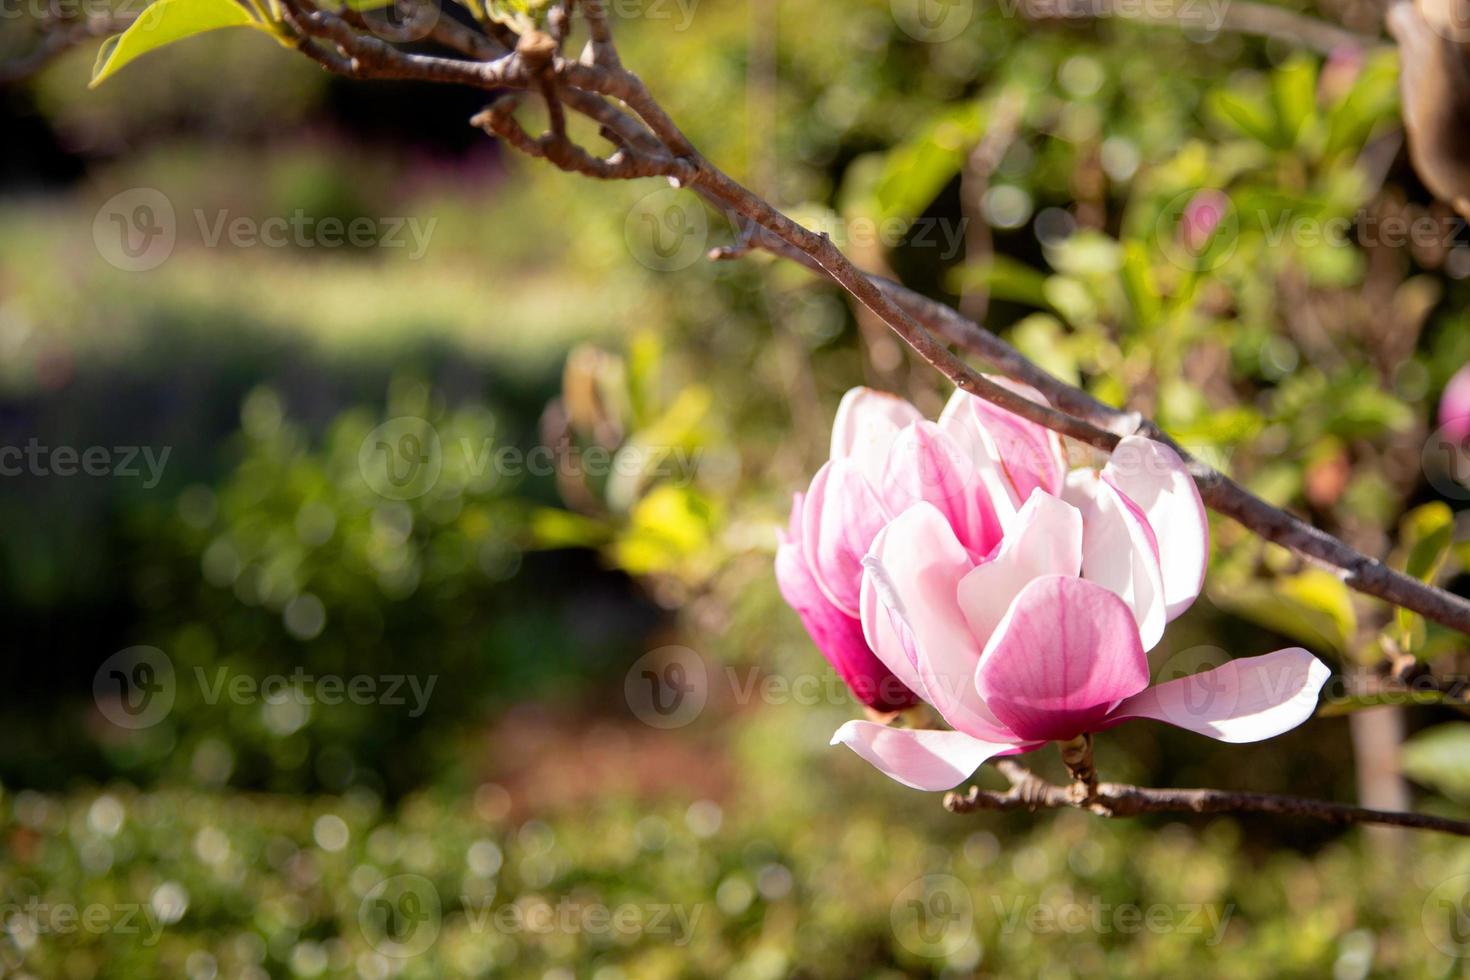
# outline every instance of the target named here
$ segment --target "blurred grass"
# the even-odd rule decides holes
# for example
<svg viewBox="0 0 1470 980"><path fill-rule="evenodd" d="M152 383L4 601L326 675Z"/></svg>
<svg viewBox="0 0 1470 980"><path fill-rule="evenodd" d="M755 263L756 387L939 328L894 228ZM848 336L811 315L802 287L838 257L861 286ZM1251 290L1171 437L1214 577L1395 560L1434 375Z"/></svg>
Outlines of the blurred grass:
<svg viewBox="0 0 1470 980"><path fill-rule="evenodd" d="M156 944L119 930L31 932L13 911L4 946L41 976L591 976L600 978L989 976L1256 977L1448 976L1458 968L1430 942L1455 944L1433 889L1470 869L1470 846L1447 838L1422 837L1384 873L1380 854L1348 838L1305 854L1275 849L1225 819L1181 824L1103 821L1080 814L956 817L939 810L936 799L873 781L864 766L840 764L816 739L792 738L793 709L773 708L744 719L727 734L741 776L711 796L639 797L613 790L571 803L545 799L528 812L514 783L487 782L462 795L429 788L388 811L370 794L292 798L177 790L141 793L124 786L59 795L6 791L0 821L10 858L0 873L0 900L8 911L40 895L43 924L53 909L102 903L116 925L124 909L138 907L140 926L152 915ZM377 911L383 880L437 894L443 914L419 921L424 950L399 959ZM620 935L581 916L598 905L644 925ZM579 737L615 746L628 733L595 724ZM627 756L630 766L669 764L667 757ZM687 744L688 732L654 736L668 744Z"/></svg>

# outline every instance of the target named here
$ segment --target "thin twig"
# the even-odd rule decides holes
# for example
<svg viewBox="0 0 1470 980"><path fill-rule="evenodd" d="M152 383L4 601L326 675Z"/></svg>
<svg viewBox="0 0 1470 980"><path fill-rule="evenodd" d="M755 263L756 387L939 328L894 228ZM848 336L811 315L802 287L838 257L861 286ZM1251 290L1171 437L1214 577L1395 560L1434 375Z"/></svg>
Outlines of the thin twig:
<svg viewBox="0 0 1470 980"><path fill-rule="evenodd" d="M1013 761L1003 760L995 766L1010 782L1009 790L993 791L971 786L964 792L947 793L943 805L952 812L962 814L985 810L1002 811L1076 808L1111 817L1130 817L1148 813L1256 813L1305 818L1340 825L1365 824L1391 826L1470 836L1470 822L1425 814L1378 810L1346 804L1290 796L1209 789L1148 788L1125 784L1100 783L1092 801L1082 800L1073 787L1053 784Z"/></svg>

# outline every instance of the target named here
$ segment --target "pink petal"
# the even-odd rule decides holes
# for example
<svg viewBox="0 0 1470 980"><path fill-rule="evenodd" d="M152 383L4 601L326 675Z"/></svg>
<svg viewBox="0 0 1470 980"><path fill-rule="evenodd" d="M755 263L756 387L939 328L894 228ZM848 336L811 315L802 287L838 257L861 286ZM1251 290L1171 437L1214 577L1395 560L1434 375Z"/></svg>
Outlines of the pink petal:
<svg viewBox="0 0 1470 980"><path fill-rule="evenodd" d="M1082 576L1119 595L1133 611L1144 649L1151 649L1162 636L1167 617L1158 542L1140 508L1111 485L1089 470L1073 470L1067 477L1063 498L1082 512L1084 525Z"/></svg>
<svg viewBox="0 0 1470 980"><path fill-rule="evenodd" d="M1120 442L1102 472L1102 479L1117 489L1141 510L1156 537L1158 544L1167 619L1173 620L1192 604L1201 590L1209 558L1209 528L1205 510L1196 485L1178 454L1168 446L1142 437L1130 436Z"/></svg>
<svg viewBox="0 0 1470 980"><path fill-rule="evenodd" d="M1055 495L1060 493L1067 469L1065 455L1060 438L1055 432L961 390L956 390L941 416L941 426L968 434L973 443L981 443L979 433L985 433L994 444L1005 473L1018 501L1025 501L1037 487ZM1035 389L999 376L986 376L989 380L1041 405L1047 405L1046 399Z"/></svg>
<svg viewBox="0 0 1470 980"><path fill-rule="evenodd" d="M775 566L777 582L783 598L795 610L811 639L860 702L882 711L898 710L916 703L917 697L891 673L871 651L864 638L860 621L845 614L831 603L820 590L800 551L799 540L799 517L801 501L799 495L793 507L792 535L784 535L777 551Z"/></svg>
<svg viewBox="0 0 1470 980"><path fill-rule="evenodd" d="M990 710L1020 740L1061 740L1099 729L1116 704L1144 689L1148 683L1148 665L1130 609L1115 593L1083 579L1063 576L1045 576L1030 583L1015 600L984 651L976 675L977 686Z"/></svg>
<svg viewBox="0 0 1470 980"><path fill-rule="evenodd" d="M972 635L957 600L958 584L974 565L941 512L931 504L920 503L901 514L880 532L865 561L862 595L862 623L868 643L889 669L930 703L952 727L983 739L1002 740L1008 735L982 702L973 680L982 645Z"/></svg>
<svg viewBox="0 0 1470 980"><path fill-rule="evenodd" d="M973 462L958 443L933 423L920 420L901 431L891 446L879 492L889 513L900 514L918 502L931 503L942 513L959 539L975 555L987 554L1001 537L1001 524L987 492L983 489Z"/></svg>
<svg viewBox="0 0 1470 980"><path fill-rule="evenodd" d="M853 720L842 725L833 736L831 744L844 744L888 776L909 787L927 791L949 790L966 779L983 763L994 756L1018 749L1016 744L983 741L956 731L893 728L867 721Z"/></svg>
<svg viewBox="0 0 1470 980"><path fill-rule="evenodd" d="M801 547L818 585L833 604L850 616L858 616L862 569L861 561L876 535L888 518L888 512L865 476L848 460L833 460L823 465L814 478L804 499L801 517Z"/></svg>
<svg viewBox="0 0 1470 980"><path fill-rule="evenodd" d="M1273 737L1299 725L1315 712L1319 691L1330 675L1330 668L1303 648L1288 648L1265 655L1233 660L1219 667L1152 687L1122 702L1109 716L1109 725L1131 718L1149 718L1162 721L1229 743L1245 743Z"/></svg>
<svg viewBox="0 0 1470 980"><path fill-rule="evenodd" d="M889 448L900 430L912 422L923 418L918 409L900 397L864 387L854 387L845 394L838 408L832 430L830 458L835 459L850 459L876 486L881 478Z"/></svg>
<svg viewBox="0 0 1470 980"><path fill-rule="evenodd" d="M982 643L990 637L1017 595L1033 580L1044 575L1078 576L1082 560L1083 523L1080 511L1059 498L1037 489L1032 494L1007 530L1005 538L994 557L973 569L958 583L958 601L973 634Z"/></svg>

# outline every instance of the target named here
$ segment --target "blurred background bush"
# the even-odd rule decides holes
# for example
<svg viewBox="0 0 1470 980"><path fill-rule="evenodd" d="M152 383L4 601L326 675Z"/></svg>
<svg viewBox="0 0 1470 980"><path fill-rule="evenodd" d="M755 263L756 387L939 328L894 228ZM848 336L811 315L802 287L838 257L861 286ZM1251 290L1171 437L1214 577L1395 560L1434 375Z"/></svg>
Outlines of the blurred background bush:
<svg viewBox="0 0 1470 980"><path fill-rule="evenodd" d="M29 465L0 479L0 597L10 682L0 687L0 969L6 977L824 977L930 975L1450 976L1462 971L1465 845L1263 820L1096 821L1079 814L954 817L825 743L854 709L777 595L770 569L777 526L821 458L837 397L857 382L899 391L933 411L947 392L871 320L802 271L760 258L709 265L703 251L731 237L720 217L657 182L601 185L515 160L466 125L478 95L417 85L343 83L263 38L220 33L160 51L89 93L87 49L0 93L8 144L0 170L0 446L108 450L110 476L64 476ZM1110 17L1030 20L1016 4L953 3L928 20L912 2L651 1L615 7L623 52L707 156L836 239L863 265L962 306L1059 375L1140 410L1268 498L1401 565L1421 538L1442 543L1424 574L1453 583L1462 564L1452 509L1470 498L1426 448L1438 392L1469 353L1464 229L1420 187L1400 152L1393 50L1315 54L1281 41ZM1470 803L1470 727L1444 704L1341 717L1372 700L1329 705L1320 719L1269 745L1234 747L1136 725L1100 742L1105 778L1350 798L1407 791L1401 777L1354 768L1384 746L1415 780L1415 805L1453 813ZM1352 678L1380 659L1383 638L1450 673L1463 668L1455 639L1372 605L1220 522L1210 591L1153 654L1161 673L1304 642ZM145 189L167 198L177 237L163 261L138 271L106 245L111 203ZM368 222L380 237L329 248L310 236L278 248L214 233L235 221ZM651 713L641 685L676 663L698 697L692 712ZM566 907L633 910L639 929L527 925ZM1305 13L1379 35L1374 5L1327 0ZM1374 233L1390 219L1428 221L1446 233L1406 244ZM372 683L369 697L323 703L321 678ZM168 706L139 713L128 684L168 687ZM98 929L67 927L55 910L102 907ZM1128 925L1117 908L1162 909L1159 927ZM1340 241L1302 233L1337 219L1357 230ZM21 51L29 25L9 17L0 38ZM1075 929L1036 910L1088 909Z"/></svg>

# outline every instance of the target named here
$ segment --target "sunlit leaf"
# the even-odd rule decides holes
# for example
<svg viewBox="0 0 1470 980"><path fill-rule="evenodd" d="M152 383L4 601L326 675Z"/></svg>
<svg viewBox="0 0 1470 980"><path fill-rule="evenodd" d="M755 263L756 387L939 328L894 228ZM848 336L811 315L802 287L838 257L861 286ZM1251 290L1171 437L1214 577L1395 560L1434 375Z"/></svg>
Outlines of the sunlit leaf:
<svg viewBox="0 0 1470 980"><path fill-rule="evenodd" d="M1447 504L1436 501L1421 506L1407 513L1400 523L1400 544L1402 550L1394 564L1406 573L1422 581L1432 583L1448 556L1454 540L1454 514ZM1422 617L1406 609L1399 608L1394 611L1401 645L1410 653L1422 647L1426 637Z"/></svg>
<svg viewBox="0 0 1470 980"><path fill-rule="evenodd" d="M1250 582L1211 589L1211 596L1216 603L1245 618L1312 647L1341 654L1346 653L1356 636L1357 620L1350 592L1341 580L1322 570L1311 569L1267 582Z"/></svg>
<svg viewBox="0 0 1470 980"><path fill-rule="evenodd" d="M1035 313L1023 319L1011 329L1009 336L1011 342L1021 353L1059 379L1069 384L1076 385L1080 383L1080 372L1077 357L1064 326L1055 317L1045 313Z"/></svg>
<svg viewBox="0 0 1470 980"><path fill-rule="evenodd" d="M253 27L269 30L263 23L254 19L243 6L233 0L156 0L126 31L103 42L94 66L90 86L95 87L141 55L174 42L214 30L231 27Z"/></svg>
<svg viewBox="0 0 1470 980"><path fill-rule="evenodd" d="M1406 740L1400 751L1400 763L1403 773L1416 781L1431 787L1458 801L1470 802L1470 723L1454 722L1436 726L1420 732Z"/></svg>
<svg viewBox="0 0 1470 980"><path fill-rule="evenodd" d="M1116 274L1124 262L1123 251L1117 240L1095 231L1084 230L1070 236L1062 242L1047 249L1048 260L1056 272L1074 276L1110 276Z"/></svg>
<svg viewBox="0 0 1470 980"><path fill-rule="evenodd" d="M1437 501L1419 507L1405 515L1400 525L1402 539L1409 549L1402 568L1406 573L1426 582L1432 581L1446 558L1454 536L1454 514L1447 504Z"/></svg>
<svg viewBox="0 0 1470 980"><path fill-rule="evenodd" d="M1062 315L1065 320L1078 326L1097 321L1099 311L1096 299L1083 282L1070 276L1054 275L1045 280L1044 294L1050 306Z"/></svg>
<svg viewBox="0 0 1470 980"><path fill-rule="evenodd" d="M652 574L671 571L684 561L703 552L712 538L715 516L712 502L693 489L665 484L655 488L637 504L632 513L630 526L613 545L613 553L619 567L634 575Z"/></svg>
<svg viewBox="0 0 1470 980"><path fill-rule="evenodd" d="M530 515L530 529L533 547L548 549L583 547L596 547L610 538L610 529L603 523L569 511L553 508L540 508Z"/></svg>

